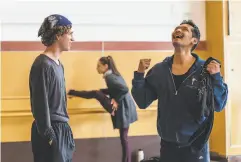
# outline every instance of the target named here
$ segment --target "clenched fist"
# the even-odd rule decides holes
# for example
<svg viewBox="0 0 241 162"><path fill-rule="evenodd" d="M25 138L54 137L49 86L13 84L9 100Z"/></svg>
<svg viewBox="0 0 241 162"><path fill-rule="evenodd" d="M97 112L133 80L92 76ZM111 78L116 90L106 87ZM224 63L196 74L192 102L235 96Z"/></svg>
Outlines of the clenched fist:
<svg viewBox="0 0 241 162"><path fill-rule="evenodd" d="M145 70L149 68L151 60L152 59L141 59L139 63L138 72L141 73L145 73Z"/></svg>
<svg viewBox="0 0 241 162"><path fill-rule="evenodd" d="M215 74L220 72L220 69L221 65L217 62L213 60L213 61L210 62L207 67L207 71L211 74Z"/></svg>

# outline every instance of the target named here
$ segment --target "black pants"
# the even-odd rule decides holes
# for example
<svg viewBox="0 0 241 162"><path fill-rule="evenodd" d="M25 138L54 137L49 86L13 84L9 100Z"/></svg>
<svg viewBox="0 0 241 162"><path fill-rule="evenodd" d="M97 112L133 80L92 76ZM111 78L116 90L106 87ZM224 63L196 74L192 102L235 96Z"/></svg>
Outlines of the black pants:
<svg viewBox="0 0 241 162"><path fill-rule="evenodd" d="M103 92L97 90L89 91L78 91L72 90L68 93L71 95L87 99L92 99L94 98L99 101L99 102L105 110L111 114L113 111L111 101L111 99L106 96Z"/></svg>
<svg viewBox="0 0 241 162"><path fill-rule="evenodd" d="M209 147L207 143L204 148L200 151L199 152L195 152L189 147L182 148L178 148L177 145L172 143L161 140L161 155L160 162L210 162L210 160Z"/></svg>
<svg viewBox="0 0 241 162"><path fill-rule="evenodd" d="M43 138L39 135L35 121L34 121L32 125L31 136L32 149L34 160L34 162L72 162L72 159L75 148L75 145L71 129L68 123L58 122L51 123L56 136L56 140L53 141L51 145L49 144L47 140Z"/></svg>

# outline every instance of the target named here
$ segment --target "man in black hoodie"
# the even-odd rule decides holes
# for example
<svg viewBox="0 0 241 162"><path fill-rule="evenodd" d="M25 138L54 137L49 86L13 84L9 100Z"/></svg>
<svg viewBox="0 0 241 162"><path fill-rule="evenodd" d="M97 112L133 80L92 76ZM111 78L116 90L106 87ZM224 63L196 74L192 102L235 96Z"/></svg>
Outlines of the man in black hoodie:
<svg viewBox="0 0 241 162"><path fill-rule="evenodd" d="M158 109L157 126L158 132L161 138L161 162L210 162L208 143L206 142L201 150L193 151L192 147L188 144L194 133L200 128L207 117L201 114L198 118L196 112L201 112L202 104L197 96L202 92L199 79L205 61L200 59L198 55L192 53L200 41L200 32L195 23L190 20L184 20L180 25L176 27L172 34L172 42L175 49L174 55L155 65L150 69L144 78L145 71L150 65L150 59L144 59L140 60L138 70L134 72L134 78L132 82L132 94L138 106L143 109L147 108L154 100L158 100ZM220 73L220 64L214 60L208 64L206 69L211 76L212 80L212 86L214 97L214 105L215 111L220 112L225 107L228 94L228 89Z"/></svg>

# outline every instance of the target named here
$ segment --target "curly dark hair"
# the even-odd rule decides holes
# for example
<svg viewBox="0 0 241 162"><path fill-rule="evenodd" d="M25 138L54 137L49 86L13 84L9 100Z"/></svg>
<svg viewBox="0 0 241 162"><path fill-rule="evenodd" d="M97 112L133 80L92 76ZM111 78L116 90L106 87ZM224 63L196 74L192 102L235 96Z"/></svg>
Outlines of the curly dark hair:
<svg viewBox="0 0 241 162"><path fill-rule="evenodd" d="M46 30L40 35L38 36L41 36L41 42L46 46L50 46L55 42L57 38L56 36L60 36L64 34L68 33L68 32L72 27L72 25L67 25L69 26L61 26L53 27L52 29ZM48 25L50 24L46 24L44 25ZM46 28L48 28L47 26Z"/></svg>
<svg viewBox="0 0 241 162"><path fill-rule="evenodd" d="M196 43L192 48L191 51L195 50L197 46L200 41L200 35L201 37L200 31L197 25L191 20L183 20L180 25L185 24L187 24L193 27L192 32L193 37L198 39L197 45Z"/></svg>

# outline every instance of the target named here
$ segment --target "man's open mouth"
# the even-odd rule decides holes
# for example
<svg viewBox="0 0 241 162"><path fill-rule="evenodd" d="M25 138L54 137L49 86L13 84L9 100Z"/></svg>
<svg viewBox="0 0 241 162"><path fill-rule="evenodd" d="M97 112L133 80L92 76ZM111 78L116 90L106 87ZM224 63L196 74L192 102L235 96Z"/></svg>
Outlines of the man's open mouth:
<svg viewBox="0 0 241 162"><path fill-rule="evenodd" d="M180 39L184 37L185 36L181 33L176 33L178 34L174 34L174 37L175 39L178 38Z"/></svg>

